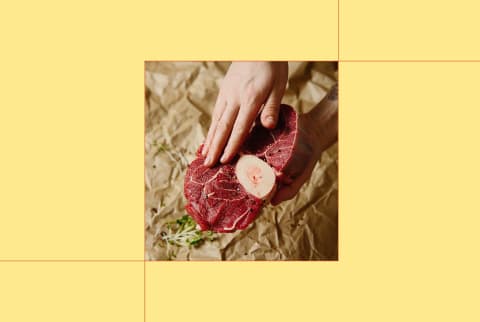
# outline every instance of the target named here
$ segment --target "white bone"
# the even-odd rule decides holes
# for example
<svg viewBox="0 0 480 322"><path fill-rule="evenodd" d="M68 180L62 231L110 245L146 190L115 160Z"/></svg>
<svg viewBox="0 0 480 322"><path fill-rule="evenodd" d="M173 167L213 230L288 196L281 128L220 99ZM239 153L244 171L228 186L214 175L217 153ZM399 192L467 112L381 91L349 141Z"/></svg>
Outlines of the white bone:
<svg viewBox="0 0 480 322"><path fill-rule="evenodd" d="M237 162L235 170L237 177L240 183L247 192L256 197L263 200L268 200L274 193L276 185L276 178L273 169L265 162L259 158L253 155L242 155Z"/></svg>

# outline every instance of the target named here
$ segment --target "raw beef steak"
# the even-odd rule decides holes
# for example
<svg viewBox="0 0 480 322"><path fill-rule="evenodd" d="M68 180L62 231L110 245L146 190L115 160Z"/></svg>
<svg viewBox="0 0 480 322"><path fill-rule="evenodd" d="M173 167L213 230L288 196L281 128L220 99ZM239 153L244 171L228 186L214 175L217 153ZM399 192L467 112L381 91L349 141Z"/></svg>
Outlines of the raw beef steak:
<svg viewBox="0 0 480 322"><path fill-rule="evenodd" d="M235 172L235 168L233 164L220 165L210 168L203 166L204 159L198 150L197 157L190 165L187 171L185 181L184 192L188 202L186 206L186 210L196 221L203 230L211 230L219 232L229 232L238 229L244 229L255 219L261 208L263 201L248 193L239 182Z"/></svg>
<svg viewBox="0 0 480 322"><path fill-rule="evenodd" d="M229 164L224 165L218 164L211 168L203 166L204 159L201 155L202 145L197 152L197 157L189 166L185 177L184 192L187 201L186 210L196 221L202 230L210 230L218 232L231 232L238 229L245 229L257 216L261 210L264 200L269 198L275 188L275 181L282 182L288 182L290 177L285 171L292 156L296 138L298 117L293 108L287 105L281 105L277 126L274 130L269 130L263 127L258 120L241 150L240 155L252 155L258 157L259 167L253 166L251 171L243 165L256 157L251 157L238 156ZM267 181L272 185L270 193L248 190L260 180L269 179L269 171L275 174L276 180L272 173L272 180ZM250 178L252 185L240 184L241 181L245 183L246 178ZM240 181L236 171L250 172L240 176ZM264 161L268 164L265 170ZM272 172L268 166L272 167Z"/></svg>
<svg viewBox="0 0 480 322"><path fill-rule="evenodd" d="M282 104L280 108L279 119L275 129L270 130L262 126L260 122L257 122L248 138L242 148L243 153L248 154L252 154L266 161L270 166L274 168L276 174L279 181L289 183L292 174L285 171L292 158L296 145L298 116L292 107Z"/></svg>

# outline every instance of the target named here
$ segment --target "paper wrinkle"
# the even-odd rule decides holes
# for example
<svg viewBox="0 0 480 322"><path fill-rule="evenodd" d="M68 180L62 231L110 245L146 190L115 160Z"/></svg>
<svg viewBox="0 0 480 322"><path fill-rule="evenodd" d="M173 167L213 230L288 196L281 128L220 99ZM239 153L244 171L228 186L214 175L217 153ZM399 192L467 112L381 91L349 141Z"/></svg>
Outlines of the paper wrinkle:
<svg viewBox="0 0 480 322"><path fill-rule="evenodd" d="M277 206L267 205L252 224L244 230L226 234L217 234L216 240L206 242L198 247L175 247L176 258L170 257L165 248L157 244L165 224L186 214L184 208L186 201L183 195L183 182L187 164L194 159L196 151L205 138L220 84L229 66L228 62L147 62L145 76L146 117L145 124L145 257L149 260L315 260L323 259L336 260L338 256L338 150L336 144L323 153L321 160L317 163L310 179L295 198ZM336 83L337 73L332 63L320 62L313 63L295 62L289 64L289 80L283 103L289 104L301 112L307 112L325 96L329 88ZM162 144L168 151L159 151Z"/></svg>

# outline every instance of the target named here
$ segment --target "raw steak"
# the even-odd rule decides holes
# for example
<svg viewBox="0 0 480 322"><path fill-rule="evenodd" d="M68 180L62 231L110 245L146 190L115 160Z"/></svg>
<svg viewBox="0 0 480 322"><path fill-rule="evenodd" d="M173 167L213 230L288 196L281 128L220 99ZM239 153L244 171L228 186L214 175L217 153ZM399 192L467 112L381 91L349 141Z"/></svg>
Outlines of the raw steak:
<svg viewBox="0 0 480 322"><path fill-rule="evenodd" d="M218 232L231 232L238 229L245 229L259 214L265 199L268 199L271 195L259 197L242 184L236 174L236 166L239 161L238 155L230 164L223 165L219 164L211 168L203 166L204 159L201 155L202 145L197 152L197 157L189 166L185 177L184 192L187 201L186 210L196 221L202 230L210 230ZM287 105L281 105L277 126L274 130L269 130L263 127L258 120L241 150L240 155L253 155L266 162L273 168L278 183L290 181L290 175L287 170L289 162L292 158L297 132L297 125L298 117L293 108Z"/></svg>
<svg viewBox="0 0 480 322"><path fill-rule="evenodd" d="M289 183L293 174L287 170L296 148L297 128L298 116L294 109L288 105L282 104L280 108L279 120L275 129L270 130L262 126L260 122L257 122L248 138L242 148L242 152L246 154L252 154L266 161L270 166L274 168L276 174L279 181Z"/></svg>

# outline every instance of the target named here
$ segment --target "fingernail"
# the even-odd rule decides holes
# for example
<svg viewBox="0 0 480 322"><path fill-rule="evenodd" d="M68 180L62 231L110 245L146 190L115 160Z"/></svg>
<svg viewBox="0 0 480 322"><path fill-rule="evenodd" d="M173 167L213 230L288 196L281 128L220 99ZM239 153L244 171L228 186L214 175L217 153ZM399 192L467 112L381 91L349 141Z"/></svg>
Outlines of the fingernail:
<svg viewBox="0 0 480 322"><path fill-rule="evenodd" d="M225 163L227 159L225 154L223 155L222 156L220 160L221 163Z"/></svg>
<svg viewBox="0 0 480 322"><path fill-rule="evenodd" d="M272 116L268 116L266 120L267 124L270 124L268 125L273 126L275 122L273 117Z"/></svg>
<svg viewBox="0 0 480 322"><path fill-rule="evenodd" d="M211 157L209 156L205 159L204 164L204 166L208 166L209 165L211 161Z"/></svg>

